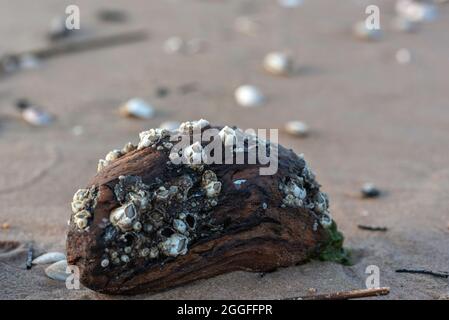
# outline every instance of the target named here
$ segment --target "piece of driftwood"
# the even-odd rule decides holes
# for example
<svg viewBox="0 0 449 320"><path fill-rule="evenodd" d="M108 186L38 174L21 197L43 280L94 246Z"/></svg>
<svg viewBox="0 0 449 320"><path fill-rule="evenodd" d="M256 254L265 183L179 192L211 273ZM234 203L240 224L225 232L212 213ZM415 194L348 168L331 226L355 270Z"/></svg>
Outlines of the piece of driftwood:
<svg viewBox="0 0 449 320"><path fill-rule="evenodd" d="M81 283L94 290L110 294L131 294L159 291L194 281L237 270L264 272L305 262L313 258L343 261L346 255L342 247L343 238L329 215L327 196L321 192L313 174L302 157L279 145L278 151L279 167L275 175L259 175L260 164L208 164L204 165L174 164L171 160L172 136L164 130L142 132L138 149L129 144L121 151L115 150L109 153L104 160L100 160L99 171L86 188L77 192L72 203L72 213L67 240L67 263L79 266ZM179 132L190 135L193 127L210 128L206 120L181 124ZM240 131L226 127L214 138L226 137ZM189 158L202 148L197 144L182 154ZM243 151L247 155L249 151L246 145Z"/></svg>

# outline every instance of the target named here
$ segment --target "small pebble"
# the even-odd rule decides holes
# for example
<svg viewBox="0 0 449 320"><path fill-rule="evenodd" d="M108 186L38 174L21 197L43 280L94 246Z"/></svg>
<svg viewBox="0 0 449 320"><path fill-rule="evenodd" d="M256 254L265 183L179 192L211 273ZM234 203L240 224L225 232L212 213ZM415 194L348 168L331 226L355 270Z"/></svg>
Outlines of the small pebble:
<svg viewBox="0 0 449 320"><path fill-rule="evenodd" d="M71 131L74 136L81 136L84 132L84 128L82 126L76 125L78 126L74 126Z"/></svg>
<svg viewBox="0 0 449 320"><path fill-rule="evenodd" d="M409 19L400 15L396 17L395 17L392 24L395 29L399 31L404 32L412 33L418 31L420 25L416 22L412 21Z"/></svg>
<svg viewBox="0 0 449 320"><path fill-rule="evenodd" d="M433 4L429 2L420 2L413 0L399 0L396 4L396 10L399 15L405 17L411 21L418 22L430 22L435 20L438 14L437 7Z"/></svg>
<svg viewBox="0 0 449 320"><path fill-rule="evenodd" d="M184 50L185 44L184 40L179 37L169 37L165 42L163 47L165 52L168 54L174 54L182 52Z"/></svg>
<svg viewBox="0 0 449 320"><path fill-rule="evenodd" d="M411 53L408 49L402 48L397 51L395 57L396 57L396 61L400 64L408 64L411 62L412 56L411 58Z"/></svg>
<svg viewBox="0 0 449 320"><path fill-rule="evenodd" d="M169 92L169 89L165 87L158 87L156 90L156 96L159 98L163 98L167 96L168 96Z"/></svg>
<svg viewBox="0 0 449 320"><path fill-rule="evenodd" d="M299 121L291 121L286 123L285 128L286 132L292 135L300 137L306 137L309 133L309 128L307 124L303 122Z"/></svg>
<svg viewBox="0 0 449 320"><path fill-rule="evenodd" d="M10 229L10 224L8 223L3 223L1 226L1 227L3 230L7 230Z"/></svg>
<svg viewBox="0 0 449 320"><path fill-rule="evenodd" d="M116 9L102 9L100 10L99 10L97 15L99 19L105 22L114 23L122 23L127 21L128 20L128 16L127 15L124 11Z"/></svg>
<svg viewBox="0 0 449 320"><path fill-rule="evenodd" d="M365 198L374 198L379 197L381 193L379 189L372 183L365 183L362 188L361 191L362 196Z"/></svg>

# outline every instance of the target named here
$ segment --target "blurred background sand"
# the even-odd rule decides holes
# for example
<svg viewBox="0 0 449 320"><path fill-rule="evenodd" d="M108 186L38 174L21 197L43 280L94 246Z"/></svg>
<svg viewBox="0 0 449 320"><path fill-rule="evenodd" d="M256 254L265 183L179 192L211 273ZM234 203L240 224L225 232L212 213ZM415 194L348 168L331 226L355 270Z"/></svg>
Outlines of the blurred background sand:
<svg viewBox="0 0 449 320"><path fill-rule="evenodd" d="M449 280L427 276L394 273L397 268L422 268L445 271L449 270L449 150L449 5L440 5L438 20L422 26L416 34L395 32L389 25L395 14L393 1L314 0L288 12L272 0L228 1L223 0L147 1L75 1L81 11L81 33L93 36L139 29L148 30L149 37L147 41L57 57L46 61L38 68L0 78L0 222L9 224L9 228L0 230L0 239L33 244L38 252L63 251L72 195L96 173L97 161L110 150L123 146L127 141L137 142L139 132L169 120L183 121L204 118L215 124L236 125L242 128L282 128L287 120L297 119L307 122L312 129L309 137L301 139L280 133L280 143L304 154L331 200L331 211L356 259L356 264L349 267L331 263L318 262L282 269L261 277L256 273L237 272L202 281L155 295L136 296L147 299L248 299L283 298L308 294L311 287L321 293L365 287L367 265L379 265L381 285L391 287L390 299L435 299L449 294ZM64 14L65 7L75 2L55 0L0 0L0 54L42 47L47 44L46 34L51 18ZM86 289L70 291L62 283L46 278L42 265L24 271L25 251L18 250L13 254L0 253L0 299L109 299ZM365 18L364 10L367 4L380 5L383 39L375 43L356 41L351 34L352 23ZM289 49L301 70L289 78L269 76L262 70L261 62L268 51ZM19 98L28 98L58 117L50 127L34 128L19 119L13 103ZM131 97L142 97L156 108L158 114L152 120L133 120L118 116L117 107ZM257 85L267 97L266 103L258 109L246 109L237 105L233 97L234 88L245 83ZM196 54L166 54L163 49L164 40L172 36L207 40L206 51ZM105 23L97 19L96 12L103 8L123 9L130 18L124 23ZM261 29L252 37L234 31L234 22L238 16L254 17ZM379 199L363 200L356 196L362 184L370 180L388 193ZM395 55L400 48L407 48L412 54L412 61L405 66L396 62ZM389 232L377 233L358 230L357 224L388 226ZM164 99L156 95L159 87L166 87L170 92ZM194 86L193 92L181 93L180 87ZM73 127L82 128L82 134L74 135Z"/></svg>

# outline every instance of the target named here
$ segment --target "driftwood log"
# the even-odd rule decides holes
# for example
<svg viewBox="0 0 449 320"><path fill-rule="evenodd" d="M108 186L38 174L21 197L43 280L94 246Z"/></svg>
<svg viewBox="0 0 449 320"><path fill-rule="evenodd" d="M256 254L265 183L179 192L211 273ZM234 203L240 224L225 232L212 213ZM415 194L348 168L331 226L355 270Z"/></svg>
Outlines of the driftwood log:
<svg viewBox="0 0 449 320"><path fill-rule="evenodd" d="M291 150L278 146L278 169L275 175L259 175L260 164L207 164L203 165L175 164L171 161L172 135L163 130L156 129L142 133L138 148L128 144L122 151L114 150L100 161L99 171L85 189L80 189L74 197L67 241L68 264L79 266L81 283L91 289L108 294L133 294L159 291L194 281L237 270L264 272L305 262L314 258L344 261L343 239L329 215L327 196L319 190L319 186L305 161ZM178 133L192 137L192 130L210 128L206 120L182 124ZM216 137L226 141L226 136L238 135L240 131L225 127ZM202 151L198 145L184 152L178 153L190 160ZM240 152L248 153L250 148L246 145Z"/></svg>

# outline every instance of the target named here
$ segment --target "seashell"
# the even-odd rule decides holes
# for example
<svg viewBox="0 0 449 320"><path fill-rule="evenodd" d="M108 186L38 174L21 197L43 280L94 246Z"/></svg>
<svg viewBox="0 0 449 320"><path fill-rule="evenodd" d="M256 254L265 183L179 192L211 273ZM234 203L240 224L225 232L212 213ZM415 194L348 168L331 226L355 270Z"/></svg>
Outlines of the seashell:
<svg viewBox="0 0 449 320"><path fill-rule="evenodd" d="M309 133L309 128L307 124L303 122L299 121L290 121L286 123L285 128L286 132L290 134L295 136L304 137L308 135Z"/></svg>
<svg viewBox="0 0 449 320"><path fill-rule="evenodd" d="M396 4L396 10L399 15L406 18L411 21L416 22L430 22L435 20L437 16L438 12L437 13L437 8L434 4L427 2L420 2L413 0L398 0Z"/></svg>
<svg viewBox="0 0 449 320"><path fill-rule="evenodd" d="M183 39L179 37L169 37L165 42L163 47L165 52L168 54L172 54L179 53L183 51L185 46L185 43Z"/></svg>
<svg viewBox="0 0 449 320"><path fill-rule="evenodd" d="M267 55L264 59L263 65L265 70L270 73L276 75L281 75L285 76L289 75L293 72L294 66L292 58L288 54L280 52L272 52Z"/></svg>
<svg viewBox="0 0 449 320"><path fill-rule="evenodd" d="M293 8L298 7L304 4L304 0L278 0L279 5L285 8Z"/></svg>
<svg viewBox="0 0 449 320"><path fill-rule="evenodd" d="M260 90L256 87L251 85L243 85L239 87L238 87L235 92L235 98L237 102L240 106L247 107L257 107L261 105L264 101L264 97Z"/></svg>
<svg viewBox="0 0 449 320"><path fill-rule="evenodd" d="M402 48L397 51L395 55L396 61L400 64L408 64L411 62L412 58L411 53L408 49L404 48Z"/></svg>
<svg viewBox="0 0 449 320"><path fill-rule="evenodd" d="M45 270L46 275L50 278L54 280L63 281L65 281L70 274L71 273L66 273L68 264L67 265L67 260L64 259L57 262L47 267Z"/></svg>
<svg viewBox="0 0 449 320"><path fill-rule="evenodd" d="M375 29L368 29L365 21L360 21L353 26L353 33L356 38L363 40L371 41L375 41L379 40L382 36L382 34L381 30Z"/></svg>
<svg viewBox="0 0 449 320"><path fill-rule="evenodd" d="M32 264L36 265L43 264L48 264L60 261L61 260L65 260L66 258L65 254L58 252L48 252L50 253L46 253L36 258L32 261Z"/></svg>
<svg viewBox="0 0 449 320"><path fill-rule="evenodd" d="M139 98L133 98L127 102L122 106L119 109L120 114L124 116L145 119L152 119L155 113L154 108L143 100Z"/></svg>
<svg viewBox="0 0 449 320"><path fill-rule="evenodd" d="M22 118L28 123L35 126L47 126L53 122L53 117L48 113L31 104L31 103L26 100L21 100L17 101L16 106L20 110Z"/></svg>
<svg viewBox="0 0 449 320"><path fill-rule="evenodd" d="M168 152L160 152L152 145L122 156L116 164L95 175L91 183L96 188L99 198L95 206L89 206L89 226L81 232L73 218L70 222L67 240L67 263L78 266L80 271L80 282L87 287L103 293L116 294L135 294L149 291L155 292L225 273L240 270L262 272L305 262L315 258L344 262L348 259L342 247L343 239L331 217L328 197L322 192L314 174L302 156L297 156L293 151L268 141L262 141L262 147L277 145L278 170L271 175L261 175L258 170L267 166L261 163L202 163L200 168L193 169L191 163L171 164ZM191 142L196 134L192 129L199 127L202 133L211 127L207 120L186 122L175 136ZM188 146L187 158L195 158L208 148L205 141L202 145L198 141ZM212 138L217 145L223 146L219 132L233 133L230 128L213 127L215 134ZM169 142L172 136L157 136L155 144L159 146ZM78 201L91 196L80 190L75 197ZM250 136L238 129L231 129L257 142L257 136ZM249 151L245 147L245 159L249 156Z"/></svg>
<svg viewBox="0 0 449 320"><path fill-rule="evenodd" d="M380 196L381 192L373 183L365 183L362 187L361 191L362 197L367 198L375 198Z"/></svg>
<svg viewBox="0 0 449 320"><path fill-rule="evenodd" d="M181 124L182 123L180 123L176 121L167 121L162 123L161 123L159 127L162 129L164 129L171 132L177 131Z"/></svg>

